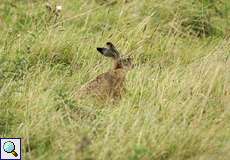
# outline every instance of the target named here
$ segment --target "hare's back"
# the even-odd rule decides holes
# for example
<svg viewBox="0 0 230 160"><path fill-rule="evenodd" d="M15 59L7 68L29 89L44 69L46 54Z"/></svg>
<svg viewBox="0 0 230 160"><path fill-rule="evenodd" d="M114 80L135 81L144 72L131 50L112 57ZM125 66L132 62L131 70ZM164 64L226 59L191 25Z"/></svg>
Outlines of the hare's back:
<svg viewBox="0 0 230 160"><path fill-rule="evenodd" d="M107 72L98 76L94 79L93 80L88 82L87 84L80 88L77 94L84 95L88 94L93 95L98 95L96 96L102 95L102 96L110 94L111 91L113 87L116 82L117 77L116 76L113 72Z"/></svg>

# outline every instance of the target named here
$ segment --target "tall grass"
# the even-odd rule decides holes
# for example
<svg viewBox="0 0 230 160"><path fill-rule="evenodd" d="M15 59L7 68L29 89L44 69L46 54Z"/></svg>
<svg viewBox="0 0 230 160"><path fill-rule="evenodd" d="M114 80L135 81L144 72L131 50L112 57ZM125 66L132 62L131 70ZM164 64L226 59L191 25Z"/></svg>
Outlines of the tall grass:
<svg viewBox="0 0 230 160"><path fill-rule="evenodd" d="M230 141L230 51L229 26L230 2L226 0L203 0L199 1L189 0L148 0L142 1L136 0L128 1L78 0L58 1L63 8L61 16L57 18L46 10L45 1L25 0L18 1L12 0L1 0L0 5L0 119L0 137L23 137L23 158L32 160L39 159L99 159L160 160L182 160L187 159L192 160L229 159ZM128 73L126 85L127 92L117 104L95 102L90 100L76 101L73 96L80 86L111 67L111 61L99 55L94 48L104 45L106 41L111 41L117 45L120 51L126 54L132 53L136 67ZM52 1L53 6L57 1Z"/></svg>

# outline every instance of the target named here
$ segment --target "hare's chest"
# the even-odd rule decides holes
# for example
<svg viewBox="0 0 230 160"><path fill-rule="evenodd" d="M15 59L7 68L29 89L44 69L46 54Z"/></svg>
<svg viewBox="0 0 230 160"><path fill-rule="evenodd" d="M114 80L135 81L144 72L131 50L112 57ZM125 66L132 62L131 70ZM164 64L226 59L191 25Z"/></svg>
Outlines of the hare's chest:
<svg viewBox="0 0 230 160"><path fill-rule="evenodd" d="M105 76L106 82L107 80L107 84L111 89L115 89L122 88L125 80L125 77L122 75L118 73L114 72L110 73L109 73Z"/></svg>

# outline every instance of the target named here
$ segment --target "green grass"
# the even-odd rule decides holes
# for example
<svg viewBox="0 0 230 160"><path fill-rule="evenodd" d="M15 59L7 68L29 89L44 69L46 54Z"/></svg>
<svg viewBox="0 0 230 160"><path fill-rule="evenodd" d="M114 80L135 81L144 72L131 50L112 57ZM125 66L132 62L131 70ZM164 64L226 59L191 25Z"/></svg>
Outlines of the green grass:
<svg viewBox="0 0 230 160"><path fill-rule="evenodd" d="M230 0L203 0L199 1L191 0L144 0L129 0L127 4L122 0L118 0L112 3L101 0L70 0L62 1L62 16L55 21L55 16L47 11L45 7L45 1L19 0L1 0L0 5L0 131L0 137L23 137L23 156L25 160L51 160L55 159L62 160L68 159L73 160L81 159L87 160L91 159L102 160L112 159L117 160L209 160L228 160L230 156L230 58L230 14ZM108 41L112 41L125 54L131 54L134 58L135 68L128 73L126 84L127 92L117 104L105 103L99 103L90 100L78 101L74 100L74 94L80 86L111 67L111 61L98 54L95 48L103 45Z"/></svg>

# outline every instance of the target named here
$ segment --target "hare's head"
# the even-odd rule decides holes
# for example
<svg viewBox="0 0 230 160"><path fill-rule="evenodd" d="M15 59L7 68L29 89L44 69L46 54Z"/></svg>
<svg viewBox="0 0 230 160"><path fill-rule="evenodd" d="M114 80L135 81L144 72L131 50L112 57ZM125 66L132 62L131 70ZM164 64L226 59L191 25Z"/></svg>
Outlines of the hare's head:
<svg viewBox="0 0 230 160"><path fill-rule="evenodd" d="M132 60L130 56L126 57L121 56L120 54L115 47L111 42L107 42L106 44L106 48L102 48L98 47L97 50L98 51L103 55L106 57L111 57L114 61L114 69L120 69L118 68L125 69L129 69L133 68Z"/></svg>

